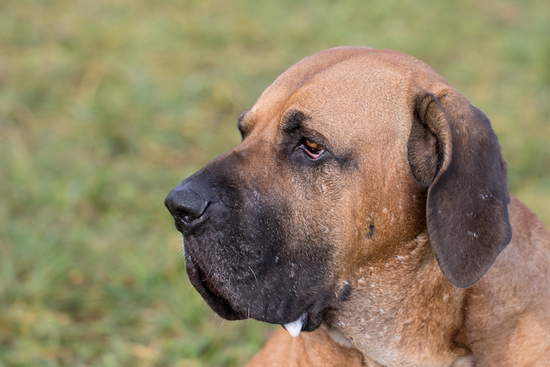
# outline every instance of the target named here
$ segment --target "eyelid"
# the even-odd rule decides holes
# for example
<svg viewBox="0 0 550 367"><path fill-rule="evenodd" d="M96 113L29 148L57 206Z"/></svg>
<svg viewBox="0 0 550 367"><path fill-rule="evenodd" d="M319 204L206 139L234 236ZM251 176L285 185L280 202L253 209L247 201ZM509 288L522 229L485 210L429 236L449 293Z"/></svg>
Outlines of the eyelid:
<svg viewBox="0 0 550 367"><path fill-rule="evenodd" d="M329 145L325 138L319 133L313 130L306 129L302 129L301 134L302 132L302 141L303 143L306 139L310 142L315 144L320 148L324 150L330 150Z"/></svg>
<svg viewBox="0 0 550 367"><path fill-rule="evenodd" d="M322 146L312 139L305 137L304 140L305 145L306 145L311 148L317 150L324 150L324 148Z"/></svg>

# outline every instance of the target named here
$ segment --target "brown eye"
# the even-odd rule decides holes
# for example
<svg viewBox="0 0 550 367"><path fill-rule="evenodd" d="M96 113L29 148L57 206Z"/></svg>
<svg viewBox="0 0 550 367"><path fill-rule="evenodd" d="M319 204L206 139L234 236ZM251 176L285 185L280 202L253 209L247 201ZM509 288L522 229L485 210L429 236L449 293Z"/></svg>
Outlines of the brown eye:
<svg viewBox="0 0 550 367"><path fill-rule="evenodd" d="M311 159L315 159L319 158L324 151L324 148L319 145L313 141L307 138L304 138L303 142L301 146L301 147L304 151Z"/></svg>

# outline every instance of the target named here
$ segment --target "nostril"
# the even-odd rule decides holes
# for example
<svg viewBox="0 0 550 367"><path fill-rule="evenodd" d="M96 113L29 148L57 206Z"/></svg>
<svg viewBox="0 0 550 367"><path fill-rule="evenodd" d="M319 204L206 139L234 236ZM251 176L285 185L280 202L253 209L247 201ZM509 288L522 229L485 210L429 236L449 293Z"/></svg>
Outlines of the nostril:
<svg viewBox="0 0 550 367"><path fill-rule="evenodd" d="M180 221L184 224L188 225L203 215L209 205L209 201L190 189L173 189L166 198L165 204L175 219Z"/></svg>
<svg viewBox="0 0 550 367"><path fill-rule="evenodd" d="M190 223L196 219L200 218L205 211L209 203L207 201L206 204L203 208L203 206L195 208L189 208L191 207L184 208L180 208L176 209L175 213L175 217L176 217L184 222Z"/></svg>
<svg viewBox="0 0 550 367"><path fill-rule="evenodd" d="M177 210L175 214L176 218L181 220L185 222L190 222L194 219L193 218L189 213L189 212L182 210Z"/></svg>

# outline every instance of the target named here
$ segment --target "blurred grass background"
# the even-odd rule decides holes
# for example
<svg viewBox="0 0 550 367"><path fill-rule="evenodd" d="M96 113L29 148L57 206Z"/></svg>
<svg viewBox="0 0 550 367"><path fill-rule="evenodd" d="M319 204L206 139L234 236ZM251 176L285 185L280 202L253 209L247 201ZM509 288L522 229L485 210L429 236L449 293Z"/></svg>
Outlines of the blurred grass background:
<svg viewBox="0 0 550 367"><path fill-rule="evenodd" d="M162 201L172 187L217 155L240 143L235 121L241 111L248 108L277 75L298 60L320 50L339 45L361 45L405 51L425 61L490 117L508 163L511 190L550 224L550 3L546 0L515 1L470 0L451 2L420 0L412 2L343 0L339 1L169 0L72 0L2 0L0 8L0 366L240 366L263 344L271 328L253 321L225 322L213 314L188 284L180 252L180 238Z"/></svg>

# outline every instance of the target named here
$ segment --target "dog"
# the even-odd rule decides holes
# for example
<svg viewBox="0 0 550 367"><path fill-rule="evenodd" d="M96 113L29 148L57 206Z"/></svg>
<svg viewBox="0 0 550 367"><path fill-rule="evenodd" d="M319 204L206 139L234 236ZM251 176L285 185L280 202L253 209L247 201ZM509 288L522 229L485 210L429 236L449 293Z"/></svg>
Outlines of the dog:
<svg viewBox="0 0 550 367"><path fill-rule="evenodd" d="M217 158L173 189L164 201L184 239L186 268L190 281L211 308L224 319L234 320L250 318L282 326L248 366L550 366L550 234L535 214L508 192L505 160L489 119L426 64L401 52L360 47L339 47L320 52L291 66L265 90L254 105L240 116L237 124L243 138L240 145Z"/></svg>

